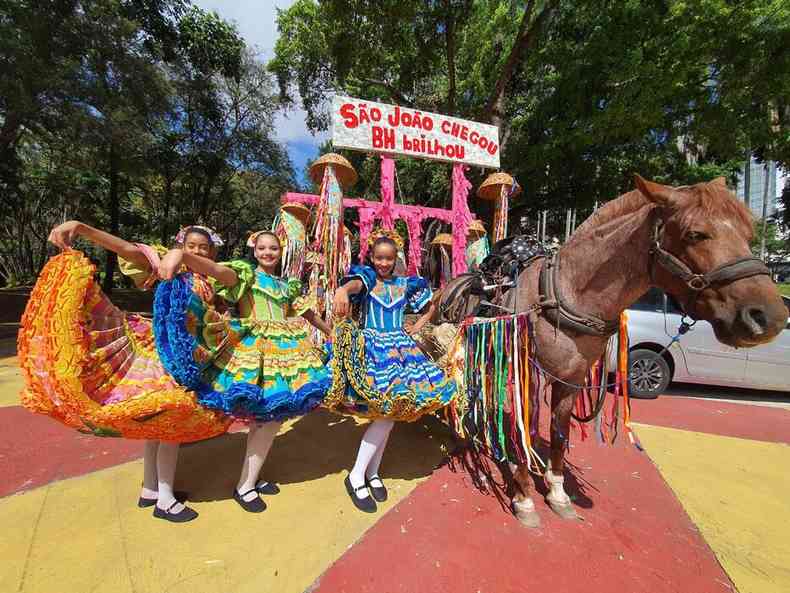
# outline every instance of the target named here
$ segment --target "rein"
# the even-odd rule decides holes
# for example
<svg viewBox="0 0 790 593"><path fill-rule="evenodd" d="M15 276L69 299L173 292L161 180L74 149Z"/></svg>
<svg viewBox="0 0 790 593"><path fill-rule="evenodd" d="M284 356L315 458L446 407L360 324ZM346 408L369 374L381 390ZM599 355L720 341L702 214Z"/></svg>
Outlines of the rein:
<svg viewBox="0 0 790 593"><path fill-rule="evenodd" d="M539 307L547 319L559 327L579 333L598 337L607 338L616 333L619 327L619 319L613 320L604 320L594 315L578 312L569 306L564 299L559 287L560 261L559 251L551 259L544 263L539 274Z"/></svg>

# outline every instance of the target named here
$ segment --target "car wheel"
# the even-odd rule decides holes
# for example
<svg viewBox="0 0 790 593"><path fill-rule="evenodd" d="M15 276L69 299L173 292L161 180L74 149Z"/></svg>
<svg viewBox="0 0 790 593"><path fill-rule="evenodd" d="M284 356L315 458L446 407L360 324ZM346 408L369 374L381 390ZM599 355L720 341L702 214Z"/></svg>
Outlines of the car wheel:
<svg viewBox="0 0 790 593"><path fill-rule="evenodd" d="M652 399L656 398L665 391L671 381L671 372L667 361L660 355L650 350L636 349L629 353L629 394L635 398Z"/></svg>

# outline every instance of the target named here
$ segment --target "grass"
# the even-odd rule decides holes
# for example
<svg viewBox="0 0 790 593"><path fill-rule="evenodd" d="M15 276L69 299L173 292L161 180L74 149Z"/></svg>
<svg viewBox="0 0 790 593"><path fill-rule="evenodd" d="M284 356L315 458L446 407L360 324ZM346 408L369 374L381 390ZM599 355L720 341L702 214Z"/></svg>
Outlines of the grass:
<svg viewBox="0 0 790 593"><path fill-rule="evenodd" d="M779 284L778 287L780 291L780 293L786 296L790 296L790 284Z"/></svg>

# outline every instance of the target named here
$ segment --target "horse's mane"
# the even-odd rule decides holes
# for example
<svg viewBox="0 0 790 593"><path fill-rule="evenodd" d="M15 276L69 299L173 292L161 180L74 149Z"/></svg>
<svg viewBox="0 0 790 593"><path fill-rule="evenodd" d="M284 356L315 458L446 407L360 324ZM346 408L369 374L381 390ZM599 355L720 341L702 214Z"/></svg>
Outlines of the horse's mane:
<svg viewBox="0 0 790 593"><path fill-rule="evenodd" d="M633 190L605 204L597 210L581 225L576 230L572 236L568 244L584 240L593 232L600 229L604 225L620 218L626 215L631 214L650 204L641 192Z"/></svg>
<svg viewBox="0 0 790 593"><path fill-rule="evenodd" d="M674 215L682 231L688 231L698 220L713 219L727 219L750 241L753 235L753 218L750 210L731 193L723 184L710 182L674 188L683 194L683 205ZM587 239L591 233L600 231L603 226L646 207L653 207L653 203L637 190L633 190L607 203L599 209L578 228L568 244Z"/></svg>
<svg viewBox="0 0 790 593"><path fill-rule="evenodd" d="M731 221L736 228L750 241L753 237L753 217L751 211L724 186L716 183L701 183L689 187L690 192L689 205L678 212L677 219L682 231L688 231L694 223L702 219L725 219Z"/></svg>

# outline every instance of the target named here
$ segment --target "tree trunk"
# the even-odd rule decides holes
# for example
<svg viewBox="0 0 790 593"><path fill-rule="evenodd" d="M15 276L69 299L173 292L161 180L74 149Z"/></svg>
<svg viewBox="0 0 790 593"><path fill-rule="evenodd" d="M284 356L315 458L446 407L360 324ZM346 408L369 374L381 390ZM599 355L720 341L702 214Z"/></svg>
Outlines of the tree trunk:
<svg viewBox="0 0 790 593"><path fill-rule="evenodd" d="M493 126L501 127L504 110L504 100L507 87L511 80L517 66L522 60L527 49L531 47L544 27L552 17L558 6L560 0L549 0L543 9L533 21L532 16L536 2L535 0L529 0L522 18L516 38L506 61L498 77L486 107L486 115Z"/></svg>
<svg viewBox="0 0 790 593"><path fill-rule="evenodd" d="M172 196L172 190L173 180L172 176L168 174L165 185L164 205L163 214L160 224L160 238L163 246L168 246L169 243L168 238L168 228L170 211Z"/></svg>
<svg viewBox="0 0 790 593"><path fill-rule="evenodd" d="M750 149L747 151L745 168L744 173L744 202L747 208L750 208L750 193L751 177L750 173L751 167L751 153Z"/></svg>
<svg viewBox="0 0 790 593"><path fill-rule="evenodd" d="M455 61L455 17L451 0L445 0L445 7L447 14L445 31L447 54L448 80L447 111L448 115L455 115L456 80Z"/></svg>
<svg viewBox="0 0 790 593"><path fill-rule="evenodd" d="M762 208L762 230L761 245L760 258L764 260L766 256L766 244L767 222L767 208L770 185L770 162L766 161L764 164L764 184Z"/></svg>
<svg viewBox="0 0 790 593"><path fill-rule="evenodd" d="M114 143L111 139L108 158L109 162L109 200L110 228L109 232L115 236L119 236L120 214L119 175L117 158ZM113 278L117 263L117 255L111 251L107 251L106 255L105 270L105 277L102 286L103 291L108 295L111 294L113 286Z"/></svg>

